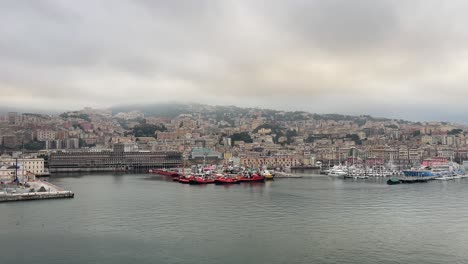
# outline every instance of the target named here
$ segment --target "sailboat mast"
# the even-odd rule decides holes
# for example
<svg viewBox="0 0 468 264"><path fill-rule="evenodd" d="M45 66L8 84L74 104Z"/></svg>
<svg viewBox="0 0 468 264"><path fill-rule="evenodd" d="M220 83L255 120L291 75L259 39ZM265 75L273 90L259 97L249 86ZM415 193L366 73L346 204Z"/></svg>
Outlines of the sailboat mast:
<svg viewBox="0 0 468 264"><path fill-rule="evenodd" d="M19 181L18 180L18 160L19 159L15 158L15 179L17 186L18 184Z"/></svg>
<svg viewBox="0 0 468 264"><path fill-rule="evenodd" d="M25 178L25 170L24 172L25 168L24 158L23 156L22 162L23 160L22 171L23 180L25 180L26 176Z"/></svg>

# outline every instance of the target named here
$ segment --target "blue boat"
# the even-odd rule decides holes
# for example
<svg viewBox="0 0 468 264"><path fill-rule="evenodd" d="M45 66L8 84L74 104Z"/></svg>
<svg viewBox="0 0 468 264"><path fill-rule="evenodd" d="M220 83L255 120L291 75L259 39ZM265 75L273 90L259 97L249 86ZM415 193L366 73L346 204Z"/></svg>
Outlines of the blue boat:
<svg viewBox="0 0 468 264"><path fill-rule="evenodd" d="M403 171L404 175L408 177L434 177L454 175L463 175L465 174L464 170L460 166L460 165L454 162L445 162L447 163L442 163L434 164L434 166L421 166L423 167Z"/></svg>
<svg viewBox="0 0 468 264"><path fill-rule="evenodd" d="M403 171L404 175L408 177L429 177L436 176L433 172L432 170L421 170L418 169L414 170L409 170Z"/></svg>

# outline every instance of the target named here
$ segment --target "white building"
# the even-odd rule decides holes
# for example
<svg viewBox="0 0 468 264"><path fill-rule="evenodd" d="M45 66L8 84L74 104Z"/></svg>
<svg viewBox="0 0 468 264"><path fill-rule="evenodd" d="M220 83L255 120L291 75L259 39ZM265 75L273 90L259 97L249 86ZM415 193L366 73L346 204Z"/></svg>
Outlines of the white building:
<svg viewBox="0 0 468 264"><path fill-rule="evenodd" d="M44 159L42 158L18 158L17 160L10 157L7 158L3 157L1 158L0 159L0 167L8 167L15 166L15 165L17 161L18 167L18 171L26 173L27 172L34 174L43 174L45 173L44 164Z"/></svg>
<svg viewBox="0 0 468 264"><path fill-rule="evenodd" d="M38 130L37 133L37 139L38 141L42 141L55 140L56 138L57 133L55 131L49 130Z"/></svg>

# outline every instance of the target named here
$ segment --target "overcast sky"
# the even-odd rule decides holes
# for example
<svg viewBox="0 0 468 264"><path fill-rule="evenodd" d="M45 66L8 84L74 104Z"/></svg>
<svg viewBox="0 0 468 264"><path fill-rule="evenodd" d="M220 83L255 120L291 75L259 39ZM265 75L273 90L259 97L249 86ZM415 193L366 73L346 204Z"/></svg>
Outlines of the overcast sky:
<svg viewBox="0 0 468 264"><path fill-rule="evenodd" d="M433 120L441 119L463 121L468 114L467 100L468 94L468 1L446 0L397 1L361 0L247 1L157 0L101 1L96 0L62 1L0 1L0 105L21 107L71 109L85 106L104 107L118 104L174 101L263 107L324 113L366 114L412 119Z"/></svg>

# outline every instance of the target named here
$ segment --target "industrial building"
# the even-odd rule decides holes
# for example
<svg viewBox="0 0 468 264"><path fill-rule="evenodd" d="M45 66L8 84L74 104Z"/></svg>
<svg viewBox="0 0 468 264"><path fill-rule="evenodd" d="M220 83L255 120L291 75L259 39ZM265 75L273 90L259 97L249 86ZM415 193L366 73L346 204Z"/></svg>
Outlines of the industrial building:
<svg viewBox="0 0 468 264"><path fill-rule="evenodd" d="M49 169L51 173L58 172L81 172L104 171L147 171L153 168L169 168L182 166L182 153L174 151L157 152L143 151L132 151L126 152L125 144L115 144L113 150L98 150L61 151L51 154L49 160Z"/></svg>

